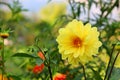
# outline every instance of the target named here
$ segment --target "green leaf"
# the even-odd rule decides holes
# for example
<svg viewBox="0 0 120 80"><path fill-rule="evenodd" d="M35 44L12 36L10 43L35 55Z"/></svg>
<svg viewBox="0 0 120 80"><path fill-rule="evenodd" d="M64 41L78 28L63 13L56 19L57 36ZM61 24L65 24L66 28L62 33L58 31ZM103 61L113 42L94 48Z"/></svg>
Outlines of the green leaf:
<svg viewBox="0 0 120 80"><path fill-rule="evenodd" d="M54 64L57 64L57 60L52 60L50 61Z"/></svg>
<svg viewBox="0 0 120 80"><path fill-rule="evenodd" d="M36 58L36 64L38 65L40 65L45 62L41 59L40 58Z"/></svg>
<svg viewBox="0 0 120 80"><path fill-rule="evenodd" d="M120 68L114 68L111 76L110 80L120 80L120 75L119 77L120 73Z"/></svg>
<svg viewBox="0 0 120 80"><path fill-rule="evenodd" d="M11 56L14 57L23 57L34 58L38 58L38 57L25 53L17 53Z"/></svg>
<svg viewBox="0 0 120 80"><path fill-rule="evenodd" d="M81 80L83 76L83 74L76 74L75 78L73 79L76 80Z"/></svg>

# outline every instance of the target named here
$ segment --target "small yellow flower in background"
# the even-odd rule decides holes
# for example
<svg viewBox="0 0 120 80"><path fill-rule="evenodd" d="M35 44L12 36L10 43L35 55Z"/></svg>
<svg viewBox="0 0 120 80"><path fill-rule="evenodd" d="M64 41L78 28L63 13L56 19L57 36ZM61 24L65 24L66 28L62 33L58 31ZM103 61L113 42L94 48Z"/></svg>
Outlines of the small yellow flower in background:
<svg viewBox="0 0 120 80"><path fill-rule="evenodd" d="M105 64L107 68L108 63L110 58L105 49L103 49L101 53L100 52L98 56Z"/></svg>
<svg viewBox="0 0 120 80"><path fill-rule="evenodd" d="M63 16L66 12L66 4L64 3L54 3L56 2L52 3L54 2L50 3L41 9L39 14L40 20L42 20L50 24L50 25L55 24L53 23L57 20L58 16L59 18L62 14Z"/></svg>
<svg viewBox="0 0 120 80"><path fill-rule="evenodd" d="M118 50L120 53L120 42L118 42L115 46L115 50Z"/></svg>
<svg viewBox="0 0 120 80"><path fill-rule="evenodd" d="M105 49L101 50L103 51L97 56L106 64L106 68L108 65L108 63L110 59L110 57L107 53ZM120 44L118 42L115 46L115 51L116 49L115 54L114 52L112 57L114 58L112 58L114 61L117 51L120 51ZM114 67L119 68L120 68L120 55L118 55L118 56L115 63Z"/></svg>
<svg viewBox="0 0 120 80"><path fill-rule="evenodd" d="M114 67L119 68L120 68L120 45L120 41L116 43L118 44L115 45L116 54L117 53L119 52L119 54L116 60Z"/></svg>
<svg viewBox="0 0 120 80"><path fill-rule="evenodd" d="M98 32L96 27L91 27L91 24L87 23L89 24L83 25L84 24L80 21L77 21L76 19L71 22L67 24L65 28L61 28L59 31L59 35L56 40L58 43L59 52L62 54L62 59L64 60L68 59L68 61L70 64L77 65L79 64L79 62L83 64L84 64L90 60L92 59L92 55L96 54L98 52L98 48L103 44L99 41L99 32Z"/></svg>
<svg viewBox="0 0 120 80"><path fill-rule="evenodd" d="M114 67L119 68L120 68L120 53L119 56L118 56L116 61Z"/></svg>

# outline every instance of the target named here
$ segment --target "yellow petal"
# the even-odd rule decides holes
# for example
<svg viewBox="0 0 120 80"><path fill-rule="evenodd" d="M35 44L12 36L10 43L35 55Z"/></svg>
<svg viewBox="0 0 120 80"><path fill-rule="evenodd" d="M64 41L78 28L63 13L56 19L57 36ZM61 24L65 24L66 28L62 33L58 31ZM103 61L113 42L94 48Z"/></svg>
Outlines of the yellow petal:
<svg viewBox="0 0 120 80"><path fill-rule="evenodd" d="M76 58L80 56L83 56L85 49L84 51L85 48L83 47L85 46L81 47L75 52L77 53L74 53L74 57Z"/></svg>

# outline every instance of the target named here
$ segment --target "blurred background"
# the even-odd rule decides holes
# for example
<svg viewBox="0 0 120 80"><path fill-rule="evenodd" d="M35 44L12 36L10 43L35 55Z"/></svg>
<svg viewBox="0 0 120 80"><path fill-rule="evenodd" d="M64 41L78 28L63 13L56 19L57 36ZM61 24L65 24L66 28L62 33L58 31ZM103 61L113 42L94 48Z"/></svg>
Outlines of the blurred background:
<svg viewBox="0 0 120 80"><path fill-rule="evenodd" d="M8 76L12 76L15 80L47 80L46 77L49 78L47 75L48 72L46 68L41 73L37 74L37 75L32 72L33 67L37 64L39 64L44 63L39 59L29 58L24 56L22 57L13 57L11 56L17 53L24 53L29 54L34 56L38 56L38 54L37 54L40 50L41 49L46 51L47 50L51 59L51 65L54 70L52 70L53 74L55 72L59 72L67 74L67 80L73 79L74 80L82 80L83 78L83 74L78 74L82 71L77 70L82 68L81 67L77 67L73 69L67 62L68 61L62 61L61 56L58 51L56 40L58 33L59 28L65 27L66 24L74 19L82 20L84 24L89 23L93 24L91 25L97 27L99 32L100 32L100 40L103 44L99 51L100 56L98 54L99 59L93 61L93 63L89 64L87 67L90 65L95 68L90 71L90 70L87 71L88 80L100 80L100 76L104 76L105 72L103 70L107 69L106 68L106 63L108 63L109 56L112 48L111 47L112 44L118 42L116 41L120 41L120 1L118 0L0 0L0 25L1 31L6 31L10 29L10 33L9 31L10 36L4 41L5 49L5 58L6 72ZM117 61L116 66L114 72L114 73L111 78L111 80L119 80L120 65L119 60L120 62L120 55ZM98 69L99 65L100 66L102 67ZM0 39L1 43L3 39ZM97 72L101 72L100 74ZM96 75L97 73L97 77L95 77ZM104 61L105 64L103 64Z"/></svg>

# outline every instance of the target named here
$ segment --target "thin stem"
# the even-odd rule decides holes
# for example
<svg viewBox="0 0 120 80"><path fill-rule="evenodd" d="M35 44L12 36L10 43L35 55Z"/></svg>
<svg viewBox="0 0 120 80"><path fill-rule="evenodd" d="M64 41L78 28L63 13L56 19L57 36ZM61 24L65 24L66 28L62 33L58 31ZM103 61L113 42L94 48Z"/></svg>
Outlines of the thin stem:
<svg viewBox="0 0 120 80"><path fill-rule="evenodd" d="M86 75L84 64L83 66L81 63L82 67L84 76L84 80L87 80Z"/></svg>
<svg viewBox="0 0 120 80"><path fill-rule="evenodd" d="M50 57L48 53L49 59L48 63L47 61L48 66L47 64L50 76L50 79L53 80L52 75L52 73L50 65Z"/></svg>
<svg viewBox="0 0 120 80"><path fill-rule="evenodd" d="M113 50L114 52L115 45L113 45L112 51L111 51L109 63L108 62L106 73L104 79L105 80L106 80L109 68L112 58Z"/></svg>
<svg viewBox="0 0 120 80"><path fill-rule="evenodd" d="M72 4L70 0L67 2L69 2L71 9L73 15L73 19L77 18L76 17L76 15L74 11L74 6L73 8Z"/></svg>
<svg viewBox="0 0 120 80"><path fill-rule="evenodd" d="M4 38L3 41L3 49L1 54L2 60L2 80L3 80L3 77L5 72L5 68L3 67L5 67L4 62Z"/></svg>
<svg viewBox="0 0 120 80"><path fill-rule="evenodd" d="M90 10L88 8L88 22L90 19Z"/></svg>
<svg viewBox="0 0 120 80"><path fill-rule="evenodd" d="M49 64L48 66L49 73L50 75L50 79L53 80L52 75L51 68Z"/></svg>
<svg viewBox="0 0 120 80"><path fill-rule="evenodd" d="M106 13L105 18L110 14L108 13L112 13L111 12L116 5L118 5L119 1L120 0L116 0L116 1L113 5L113 7L112 5L110 9L108 9L107 15Z"/></svg>
<svg viewBox="0 0 120 80"><path fill-rule="evenodd" d="M108 80L110 79L111 75L111 74L113 70L114 65L120 52L118 52L113 62L110 72L108 76Z"/></svg>
<svg viewBox="0 0 120 80"><path fill-rule="evenodd" d="M90 19L90 3L89 1L88 8L88 22Z"/></svg>
<svg viewBox="0 0 120 80"><path fill-rule="evenodd" d="M48 52L49 60L47 60L47 58L45 56L46 52L44 52L40 49L42 48L39 48L40 47L36 45L36 47L38 47L40 51L45 54L43 54L44 56L46 61L46 65L48 68L49 73L50 75L50 79L53 80L52 75L52 73L50 65L50 57Z"/></svg>

